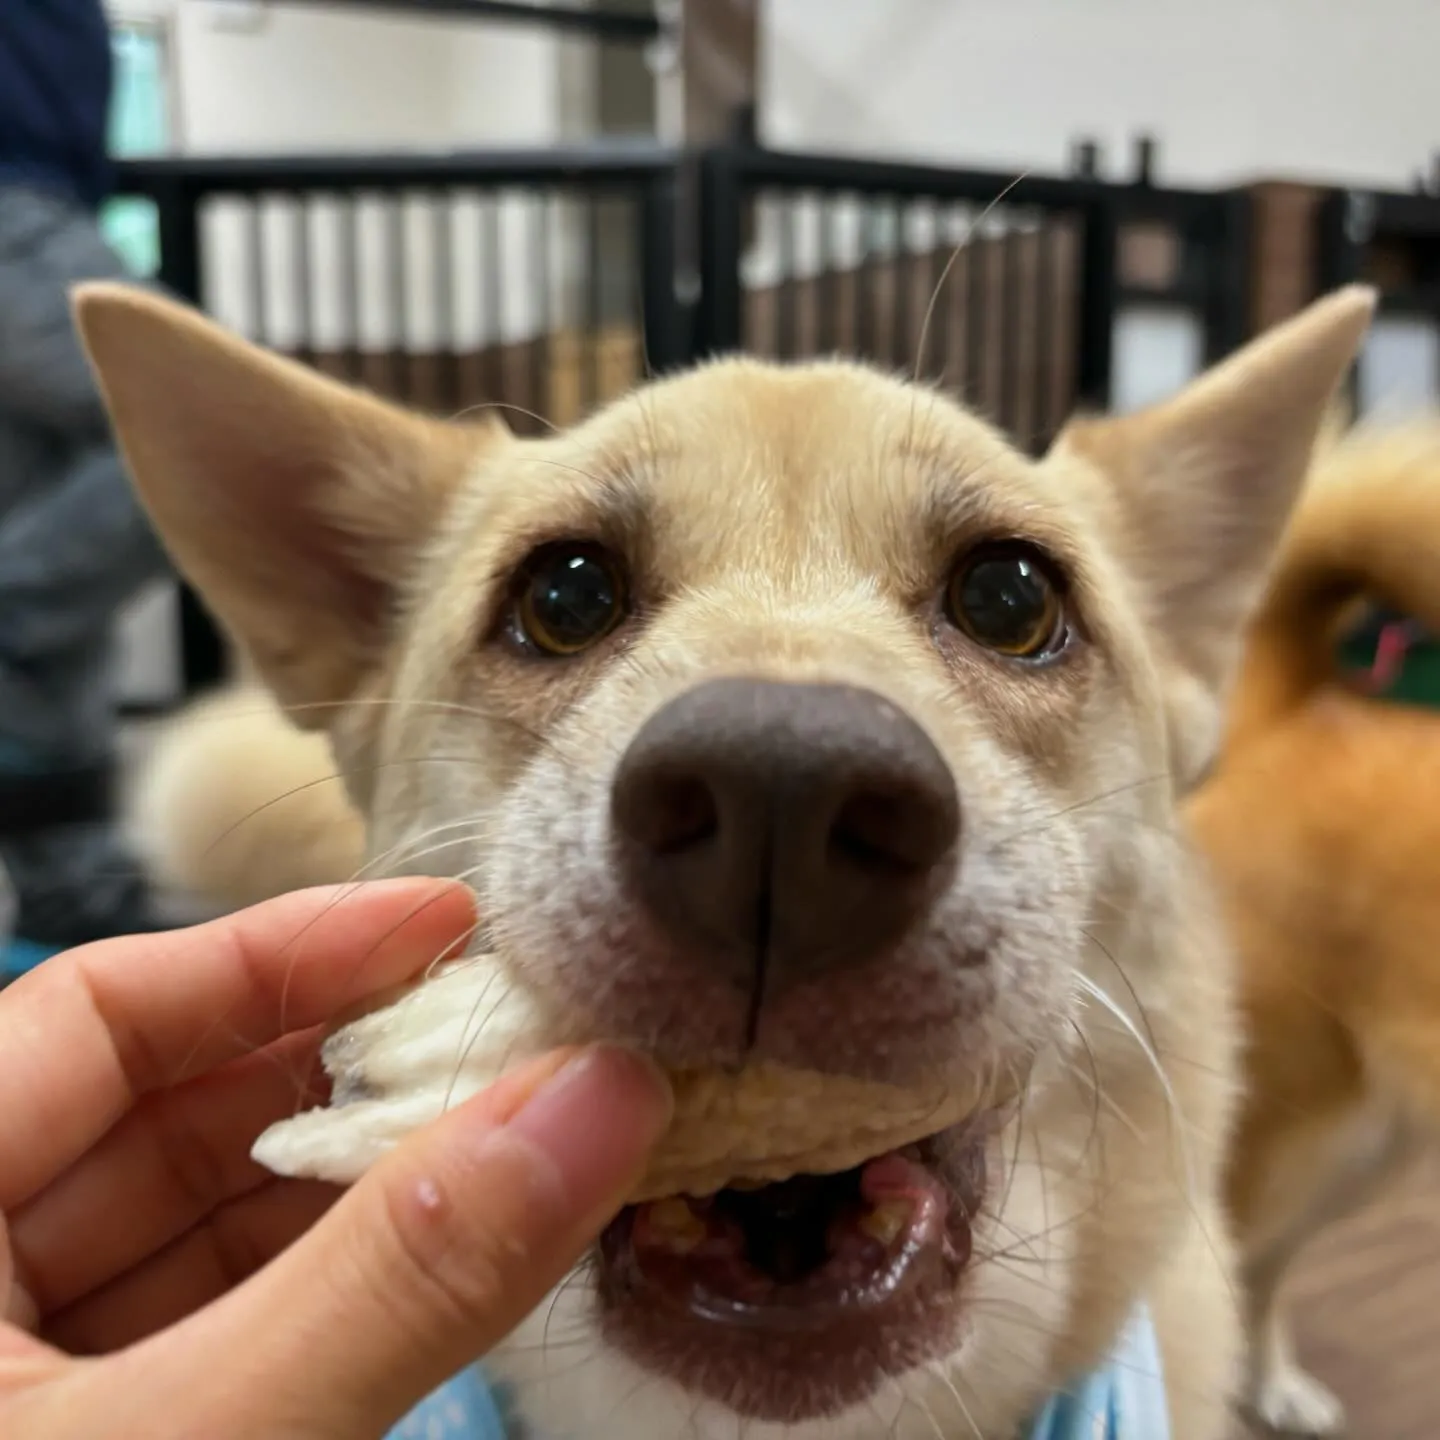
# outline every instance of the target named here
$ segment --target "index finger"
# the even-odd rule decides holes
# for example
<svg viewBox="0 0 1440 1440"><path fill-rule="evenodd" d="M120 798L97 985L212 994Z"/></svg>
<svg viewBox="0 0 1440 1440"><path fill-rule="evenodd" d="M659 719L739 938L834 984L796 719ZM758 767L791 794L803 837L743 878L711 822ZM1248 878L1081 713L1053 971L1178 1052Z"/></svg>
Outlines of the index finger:
<svg viewBox="0 0 1440 1440"><path fill-rule="evenodd" d="M169 1086L268 1043L287 1032L326 1022L355 1002L412 977L467 938L475 924L472 893L455 881L407 879L303 891L185 930L100 942L53 958L0 993L0 1210L9 1209L34 1193L90 1147L146 1092Z"/></svg>

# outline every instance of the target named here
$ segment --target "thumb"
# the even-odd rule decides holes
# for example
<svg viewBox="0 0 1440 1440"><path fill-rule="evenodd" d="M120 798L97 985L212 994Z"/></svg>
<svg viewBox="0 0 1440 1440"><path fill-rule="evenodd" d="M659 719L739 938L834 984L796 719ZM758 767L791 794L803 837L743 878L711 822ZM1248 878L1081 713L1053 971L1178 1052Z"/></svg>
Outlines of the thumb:
<svg viewBox="0 0 1440 1440"><path fill-rule="evenodd" d="M17 1275L4 1214L0 1212L0 1367L4 1380L12 1380L24 1372L23 1367L33 1364L43 1367L53 1365L59 1358L56 1352L29 1334L36 1328L38 1316L34 1304Z"/></svg>
<svg viewBox="0 0 1440 1440"><path fill-rule="evenodd" d="M250 1379L227 1403L242 1405L255 1419L232 1433L379 1434L443 1381L487 1352L541 1302L619 1209L643 1172L650 1150L671 1120L669 1087L649 1062L619 1050L598 1049L534 1064L414 1135L357 1183L307 1236L196 1322L208 1333L194 1335L204 1353L247 1356L241 1367Z"/></svg>

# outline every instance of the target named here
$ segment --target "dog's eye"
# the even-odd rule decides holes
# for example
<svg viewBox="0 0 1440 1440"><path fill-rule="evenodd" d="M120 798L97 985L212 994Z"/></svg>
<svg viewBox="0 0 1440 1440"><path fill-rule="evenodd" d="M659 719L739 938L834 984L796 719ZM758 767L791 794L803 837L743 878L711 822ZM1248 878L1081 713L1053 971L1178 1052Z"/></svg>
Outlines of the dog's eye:
<svg viewBox="0 0 1440 1440"><path fill-rule="evenodd" d="M548 547L530 558L521 575L514 611L514 625L518 638L538 652L557 657L576 655L607 636L624 617L626 599L624 577L617 560L599 547L571 543Z"/></svg>
<svg viewBox="0 0 1440 1440"><path fill-rule="evenodd" d="M1056 653L1063 645L1066 635L1064 605L1053 568L1041 553L1027 545L985 546L966 555L952 575L946 590L945 605L948 619L976 643L1003 656L1020 659L1040 659Z"/></svg>

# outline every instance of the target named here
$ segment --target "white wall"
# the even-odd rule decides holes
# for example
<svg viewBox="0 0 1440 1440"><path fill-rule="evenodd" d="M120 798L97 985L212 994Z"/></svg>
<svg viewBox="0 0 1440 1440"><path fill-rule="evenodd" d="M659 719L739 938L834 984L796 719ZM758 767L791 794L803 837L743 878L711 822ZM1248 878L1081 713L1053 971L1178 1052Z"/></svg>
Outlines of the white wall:
<svg viewBox="0 0 1440 1440"><path fill-rule="evenodd" d="M590 96L577 94L573 82L565 87L567 43L557 35L537 29L471 22L461 26L448 42L450 55L449 133L467 138L461 143L494 146L556 143L566 133L583 127L588 117L576 111L576 101L582 111Z"/></svg>
<svg viewBox="0 0 1440 1440"><path fill-rule="evenodd" d="M179 95L177 120L182 148L191 153L265 153L285 150L442 149L549 142L558 134L561 41L552 34L515 27L243 0L106 0L115 15L162 16L170 22Z"/></svg>
<svg viewBox="0 0 1440 1440"><path fill-rule="evenodd" d="M1071 139L1083 131L1101 138L1117 167L1128 163L1129 137L1142 128L1159 135L1164 177L1177 183L1208 184L1271 174L1404 186L1440 140L1434 60L1440 52L1440 5L1428 0L765 0L761 123L772 144L884 153L1003 168L1054 170L1067 164Z"/></svg>
<svg viewBox="0 0 1440 1440"><path fill-rule="evenodd" d="M1074 136L1091 132L1106 142L1114 163L1123 164L1130 137L1142 127L1160 135L1164 175L1178 183L1206 184L1271 173L1403 186L1436 146L1433 58L1440 50L1440 6L1429 0L853 0L764 0L762 126L771 142L1019 168L1064 166ZM414 19L252 0L106 0L116 12L172 15L182 84L180 119L187 149L212 151L548 143L567 127L562 39L523 27Z"/></svg>
<svg viewBox="0 0 1440 1440"><path fill-rule="evenodd" d="M180 89L180 134L186 150L198 153L393 148L430 148L450 142L453 39L448 26L406 24L387 17L281 7L256 13L255 28L221 28L222 11L202 0L183 0L176 10L175 48Z"/></svg>

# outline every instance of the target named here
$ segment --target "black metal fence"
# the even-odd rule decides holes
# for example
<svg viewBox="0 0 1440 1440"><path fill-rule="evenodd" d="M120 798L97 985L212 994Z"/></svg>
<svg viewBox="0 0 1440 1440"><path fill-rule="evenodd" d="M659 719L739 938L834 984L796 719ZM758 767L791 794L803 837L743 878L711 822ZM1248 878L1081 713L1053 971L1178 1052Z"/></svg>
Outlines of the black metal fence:
<svg viewBox="0 0 1440 1440"><path fill-rule="evenodd" d="M1320 292L1357 280L1373 284L1380 294L1377 319L1353 378L1353 398L1361 412L1378 403L1434 405L1440 398L1440 195L1422 188L1410 193L1348 189L1329 192L1317 210L1316 289Z"/></svg>
<svg viewBox="0 0 1440 1440"><path fill-rule="evenodd" d="M483 154L141 161L122 167L123 190L156 206L162 283L252 339L411 405L451 414L479 404L508 406L516 429L572 421L646 376L736 348L788 358L839 352L939 381L1033 447L1043 446L1075 406L1109 403L1115 326L1126 306L1183 306L1201 326L1205 359L1223 353L1244 338L1246 233L1244 197L1103 183L1091 177L1047 178L769 151L743 143L689 157L650 144ZM182 600L182 658L188 690L211 683L223 673L223 648L194 596ZM698 275L676 275L677 233L686 221L701 235ZM680 194L696 194L698 214L679 215ZM699 186L680 186L688 165L698 166Z"/></svg>
<svg viewBox="0 0 1440 1440"><path fill-rule="evenodd" d="M696 338L700 350L745 350L786 359L829 353L851 354L943 384L1024 440L1050 434L1077 396L1100 399L1108 382L1115 255L1103 187L1084 183L737 148L709 152L701 162L702 263Z"/></svg>
<svg viewBox="0 0 1440 1440"><path fill-rule="evenodd" d="M288 0L292 3L341 9L346 8L391 12L412 19L430 16L519 24L528 27L583 34L596 38L633 42L646 42L660 37L661 23L653 13L576 4L537 4L532 0Z"/></svg>
<svg viewBox="0 0 1440 1440"><path fill-rule="evenodd" d="M511 405L522 430L540 416L563 424L638 381L647 368L668 369L687 358L673 278L674 157L649 147L433 156L134 161L123 169L125 189L156 204L160 227L161 281L244 335L338 376L423 408L452 412L477 403Z"/></svg>
<svg viewBox="0 0 1440 1440"><path fill-rule="evenodd" d="M1246 210L1241 196L1103 183L1089 178L1050 178L788 153L742 146L708 152L701 161L702 258L696 340L700 350L745 349L784 358L835 352L854 354L941 383L1031 447L1043 447L1075 406L1109 404L1116 319L1126 305L1163 304L1192 310L1203 331L1206 358L1222 354L1243 339Z"/></svg>

